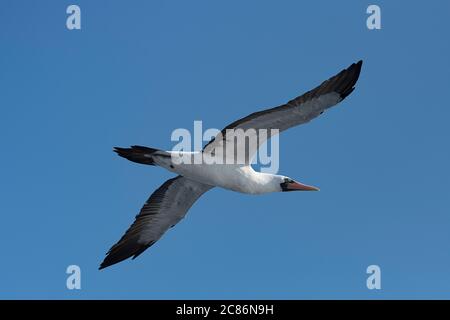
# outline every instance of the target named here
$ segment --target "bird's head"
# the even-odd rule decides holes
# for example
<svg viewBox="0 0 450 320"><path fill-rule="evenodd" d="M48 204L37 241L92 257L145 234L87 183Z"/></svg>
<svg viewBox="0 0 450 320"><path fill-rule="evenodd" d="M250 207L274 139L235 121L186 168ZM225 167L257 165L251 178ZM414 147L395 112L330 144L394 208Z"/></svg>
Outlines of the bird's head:
<svg viewBox="0 0 450 320"><path fill-rule="evenodd" d="M320 189L316 187L303 184L285 176L280 176L280 181L279 185L282 192L291 191L319 191Z"/></svg>

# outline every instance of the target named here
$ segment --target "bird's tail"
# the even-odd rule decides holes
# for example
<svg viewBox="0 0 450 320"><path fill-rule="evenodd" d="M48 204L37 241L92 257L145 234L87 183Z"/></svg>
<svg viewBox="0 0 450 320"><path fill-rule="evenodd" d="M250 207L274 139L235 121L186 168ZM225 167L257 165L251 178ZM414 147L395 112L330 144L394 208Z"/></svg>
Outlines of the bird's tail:
<svg viewBox="0 0 450 320"><path fill-rule="evenodd" d="M158 149L141 146L132 146L129 148L125 148L115 147L114 150L118 155L131 161L142 164L151 165L155 165L154 158L155 155L159 154L164 155L166 152Z"/></svg>

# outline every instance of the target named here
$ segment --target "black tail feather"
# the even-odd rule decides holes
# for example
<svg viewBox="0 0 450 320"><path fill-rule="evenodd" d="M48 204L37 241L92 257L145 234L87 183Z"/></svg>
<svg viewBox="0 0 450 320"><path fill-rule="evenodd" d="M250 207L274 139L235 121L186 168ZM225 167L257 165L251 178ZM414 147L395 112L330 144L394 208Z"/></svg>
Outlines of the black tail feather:
<svg viewBox="0 0 450 320"><path fill-rule="evenodd" d="M142 164L151 165L155 165L153 159L152 154L160 150L142 146L132 146L131 148L127 148L115 147L113 151L117 153L120 156L134 162Z"/></svg>

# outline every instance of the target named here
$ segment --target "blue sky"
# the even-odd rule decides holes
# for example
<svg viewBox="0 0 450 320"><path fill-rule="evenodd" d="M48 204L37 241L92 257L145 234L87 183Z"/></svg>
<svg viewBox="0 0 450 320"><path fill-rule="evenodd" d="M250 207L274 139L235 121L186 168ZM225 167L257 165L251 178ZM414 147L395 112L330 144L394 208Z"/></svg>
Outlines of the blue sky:
<svg viewBox="0 0 450 320"><path fill-rule="evenodd" d="M337 298L450 298L449 125L450 110L446 101L450 74L448 30L449 1L410 2L406 1L310 1L166 1L7 1L0 3L0 66L1 212L0 237L2 260L0 267L0 298L208 298ZM186 218L140 257L98 272L97 268L109 247L119 239L151 192L173 175L159 168L137 165L115 156L111 147L138 144L167 149L173 146L169 136L175 128L193 129L193 120L202 120L204 128L219 128L254 111L281 104L306 91L361 58L365 62L356 90L346 101L309 124L286 131L280 136L280 173L322 188L320 193L283 193L252 197L219 189L208 192L193 206ZM382 10L382 30L369 31L366 26L366 7L375 2ZM66 30L66 7L73 2L81 7L82 30ZM366 289L366 268L373 263L382 267L382 290ZM80 265L82 290L66 290L66 266L73 264Z"/></svg>

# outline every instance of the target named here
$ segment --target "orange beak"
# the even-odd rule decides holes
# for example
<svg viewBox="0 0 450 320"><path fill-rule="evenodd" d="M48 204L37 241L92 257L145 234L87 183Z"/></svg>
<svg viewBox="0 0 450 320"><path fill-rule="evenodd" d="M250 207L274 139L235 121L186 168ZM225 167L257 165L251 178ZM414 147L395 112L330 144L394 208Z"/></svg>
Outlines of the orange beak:
<svg viewBox="0 0 450 320"><path fill-rule="evenodd" d="M296 182L288 184L287 189L290 190L295 191L293 190L304 191L319 191L320 189L314 186L311 186L303 184Z"/></svg>

